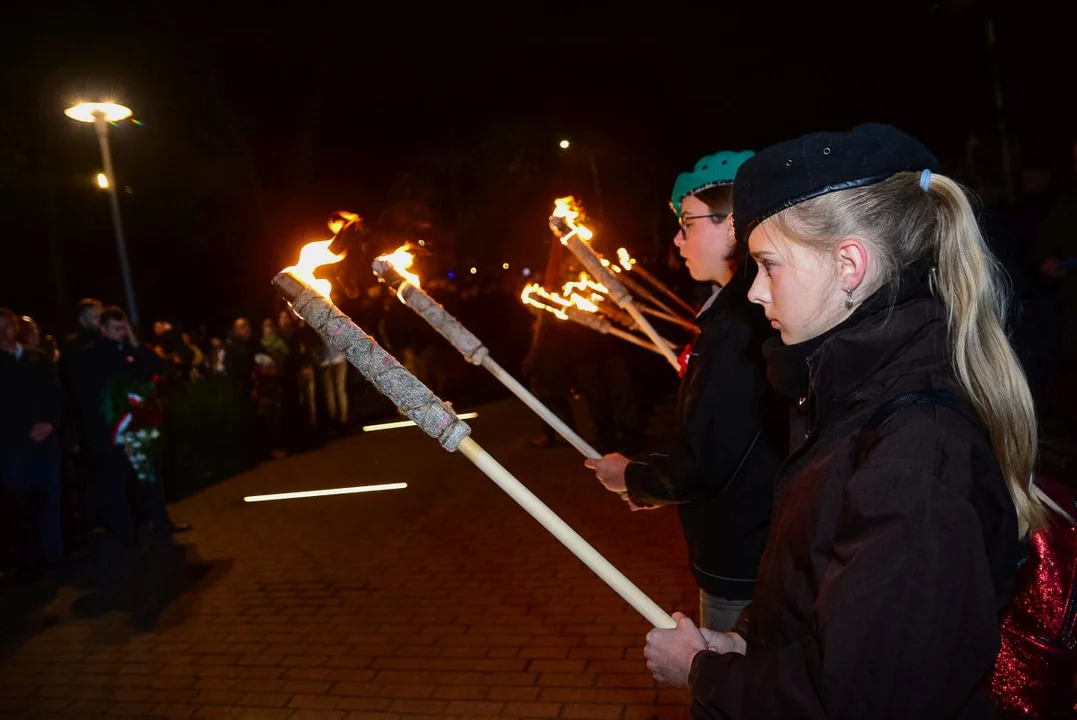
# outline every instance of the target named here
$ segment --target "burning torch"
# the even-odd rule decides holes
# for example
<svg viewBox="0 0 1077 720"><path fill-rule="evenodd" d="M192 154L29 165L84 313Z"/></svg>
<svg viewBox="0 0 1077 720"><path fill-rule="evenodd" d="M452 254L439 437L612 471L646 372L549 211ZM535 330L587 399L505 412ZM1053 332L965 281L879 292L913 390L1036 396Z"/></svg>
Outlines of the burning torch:
<svg viewBox="0 0 1077 720"><path fill-rule="evenodd" d="M376 258L372 265L373 273L391 289L398 298L419 315L441 335L470 363L484 367L508 389L553 428L570 444L588 458L598 458L602 456L489 356L488 350L481 341L421 288L418 276L409 270L413 263L413 256L406 245L393 252Z"/></svg>
<svg viewBox="0 0 1077 720"><path fill-rule="evenodd" d="M575 322L597 332L614 336L660 354L661 350L651 343L630 333L615 327L608 321L596 315L600 308L577 294L570 300L550 292L535 282L526 286L520 296L524 304L546 310L559 319Z"/></svg>
<svg viewBox="0 0 1077 720"><path fill-rule="evenodd" d="M680 367L677 358L670 345L661 337L637 307L628 291L602 263L600 259L585 241L590 240L593 234L586 226L575 222L581 212L573 197L556 199L554 212L550 219L550 227L564 245L574 254L590 275L608 289L610 298L631 316L636 325L646 334L674 369L679 373Z"/></svg>

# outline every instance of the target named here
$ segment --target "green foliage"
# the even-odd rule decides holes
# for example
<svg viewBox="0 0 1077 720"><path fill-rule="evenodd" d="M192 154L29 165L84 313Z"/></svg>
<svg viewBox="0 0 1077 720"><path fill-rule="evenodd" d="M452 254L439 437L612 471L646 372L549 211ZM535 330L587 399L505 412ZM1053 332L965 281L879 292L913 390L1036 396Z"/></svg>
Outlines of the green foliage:
<svg viewBox="0 0 1077 720"><path fill-rule="evenodd" d="M206 487L242 471L244 467L240 404L236 389L226 377L208 377L171 388L164 399L165 419L165 465L168 476L169 494L175 499L188 496Z"/></svg>

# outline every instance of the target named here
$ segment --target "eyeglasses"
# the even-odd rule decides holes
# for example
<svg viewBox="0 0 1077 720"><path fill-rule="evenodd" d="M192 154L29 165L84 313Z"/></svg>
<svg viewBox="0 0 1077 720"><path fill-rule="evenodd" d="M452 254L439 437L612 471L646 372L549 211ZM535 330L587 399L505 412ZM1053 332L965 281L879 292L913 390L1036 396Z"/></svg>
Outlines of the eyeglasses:
<svg viewBox="0 0 1077 720"><path fill-rule="evenodd" d="M689 215L682 215L678 222L682 233L687 237L690 227L690 222L697 219L710 218L715 220L715 224L719 224L729 217L730 213L707 213L709 214Z"/></svg>

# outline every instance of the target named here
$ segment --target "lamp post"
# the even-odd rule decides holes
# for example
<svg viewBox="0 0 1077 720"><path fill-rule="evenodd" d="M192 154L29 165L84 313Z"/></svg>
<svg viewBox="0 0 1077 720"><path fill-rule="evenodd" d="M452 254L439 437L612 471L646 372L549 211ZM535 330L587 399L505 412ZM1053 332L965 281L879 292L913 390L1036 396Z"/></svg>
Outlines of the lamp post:
<svg viewBox="0 0 1077 720"><path fill-rule="evenodd" d="M93 124L100 148L104 170L104 183L98 182L109 194L112 216L130 320L133 326L138 327L138 314L119 208L116 183L113 167L108 135L108 124L131 117L132 113L130 108L113 103L81 103L65 109L65 115L74 120Z"/></svg>

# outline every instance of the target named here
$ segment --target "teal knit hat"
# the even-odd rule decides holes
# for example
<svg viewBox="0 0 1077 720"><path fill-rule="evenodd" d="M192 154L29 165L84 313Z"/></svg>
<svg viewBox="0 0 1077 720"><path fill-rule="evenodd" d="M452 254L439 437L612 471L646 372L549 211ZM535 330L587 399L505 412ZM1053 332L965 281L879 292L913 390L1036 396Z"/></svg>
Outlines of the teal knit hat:
<svg viewBox="0 0 1077 720"><path fill-rule="evenodd" d="M674 185L670 205L679 219L682 213L682 201L686 196L714 186L733 184L738 168L749 158L755 154L752 150L744 151L723 151L701 158L695 165L692 171L679 174Z"/></svg>

